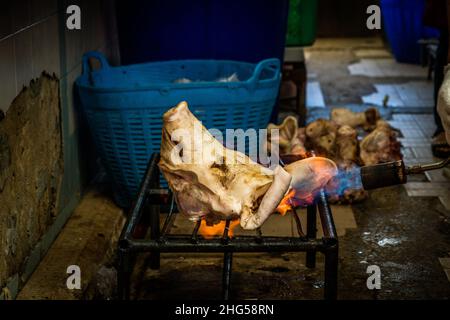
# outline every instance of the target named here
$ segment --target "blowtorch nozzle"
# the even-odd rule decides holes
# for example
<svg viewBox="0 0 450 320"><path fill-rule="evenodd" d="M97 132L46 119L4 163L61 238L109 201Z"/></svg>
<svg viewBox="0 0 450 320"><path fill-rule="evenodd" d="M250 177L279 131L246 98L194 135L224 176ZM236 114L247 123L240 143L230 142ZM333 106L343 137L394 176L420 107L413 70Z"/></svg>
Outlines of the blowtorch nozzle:
<svg viewBox="0 0 450 320"><path fill-rule="evenodd" d="M385 163L369 166L365 166L361 168L361 181L363 186L365 190L369 190L384 187L406 183L407 179L405 167L404 162L401 160Z"/></svg>
<svg viewBox="0 0 450 320"><path fill-rule="evenodd" d="M421 165L415 165L407 168L402 160L369 166L361 167L361 181L365 190L369 190L384 187L401 184L405 184L407 181L407 176L413 174L418 174L423 173L426 171L439 169L444 167L450 163L450 158L436 163Z"/></svg>

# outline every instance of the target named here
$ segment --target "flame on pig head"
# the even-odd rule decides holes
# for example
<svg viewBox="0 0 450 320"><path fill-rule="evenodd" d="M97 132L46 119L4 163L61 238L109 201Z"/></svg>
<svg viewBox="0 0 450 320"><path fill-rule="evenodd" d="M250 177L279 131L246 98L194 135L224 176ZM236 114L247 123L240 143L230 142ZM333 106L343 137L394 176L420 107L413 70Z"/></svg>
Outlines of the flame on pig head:
<svg viewBox="0 0 450 320"><path fill-rule="evenodd" d="M359 190L364 192L362 183L361 178L361 169L358 165L354 165L347 168L340 168L337 173L335 177L330 180L325 189L327 196L337 198L344 196L352 191Z"/></svg>
<svg viewBox="0 0 450 320"><path fill-rule="evenodd" d="M285 215L290 210L300 207L305 207L312 204L319 193L338 173L336 165L329 159L318 157L311 157L307 166L303 169L301 174L297 177L294 176L291 183L291 187L276 209L280 214ZM285 167L287 171L295 171L295 168L289 167L296 164L294 163Z"/></svg>
<svg viewBox="0 0 450 320"><path fill-rule="evenodd" d="M353 191L358 190L364 193L360 172L361 170L359 166L355 165L340 168L331 166L329 162L323 160L311 162L310 166L311 170L305 174L303 178L293 182L291 187L277 207L277 212L284 215L289 211L299 207L305 207L313 204L322 188L329 199L334 199L344 197ZM315 159L325 159L316 156ZM289 165L286 167L289 172Z"/></svg>

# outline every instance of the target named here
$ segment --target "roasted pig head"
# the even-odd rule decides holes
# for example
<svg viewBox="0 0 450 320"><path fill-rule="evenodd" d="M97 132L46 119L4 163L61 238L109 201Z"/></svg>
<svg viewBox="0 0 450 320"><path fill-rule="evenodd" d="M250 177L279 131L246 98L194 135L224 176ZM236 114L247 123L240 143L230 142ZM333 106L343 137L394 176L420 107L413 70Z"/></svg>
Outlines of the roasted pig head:
<svg viewBox="0 0 450 320"><path fill-rule="evenodd" d="M274 170L261 166L242 153L226 148L217 140L210 133L190 111L186 102L181 102L175 107L166 112L163 117L164 123L162 133L160 168L174 194L179 210L189 216L191 220L196 221L201 218L205 218L207 224L212 225L224 219L240 218L240 224L242 228L252 230L260 227L269 216L277 207L290 187L293 180L296 186L296 181L302 182L302 188L308 189L324 186L327 182L314 180L310 185L303 183L308 179L302 179L303 175L311 171L311 162L301 164L302 160L287 170L278 165Z"/></svg>
<svg viewBox="0 0 450 320"><path fill-rule="evenodd" d="M372 107L362 112L354 112L346 108L334 108L331 112L331 120L340 126L347 125L353 128L361 127L367 131L373 130L376 126L377 121L380 119L380 115L377 109Z"/></svg>
<svg viewBox="0 0 450 320"><path fill-rule="evenodd" d="M376 128L361 141L360 146L360 157L364 164L365 165L374 165L380 163L394 161L402 159L401 146L397 139L397 132L391 128L391 126L386 121L380 120L377 123Z"/></svg>
<svg viewBox="0 0 450 320"><path fill-rule="evenodd" d="M336 142L337 150L337 162L343 167L349 167L353 166L353 164L357 162L358 156L358 143L357 134L356 130L351 127L347 125L344 125L339 128L337 132Z"/></svg>
<svg viewBox="0 0 450 320"><path fill-rule="evenodd" d="M319 119L307 125L306 129L307 145L310 149L314 150L321 155L325 156L329 158L334 158L336 151L336 146L335 142L337 133L337 128L336 124L328 120L324 119Z"/></svg>
<svg viewBox="0 0 450 320"><path fill-rule="evenodd" d="M280 125L270 124L267 126L268 132L268 141L267 150L271 150L271 144L276 142L279 146L279 151L280 155L291 154L306 155L306 150L304 144L306 138L303 130L299 128L297 118L288 115ZM275 129L279 130L278 138L270 133Z"/></svg>
<svg viewBox="0 0 450 320"><path fill-rule="evenodd" d="M225 148L219 141L214 138L190 111L186 102L182 102L165 113L163 119L164 123L162 133L160 168L174 194L179 210L195 221L203 217L210 226L224 219L240 218L241 226L245 229L254 229L260 226L274 210L290 185L291 175L281 167L271 170L256 163L242 153Z"/></svg>

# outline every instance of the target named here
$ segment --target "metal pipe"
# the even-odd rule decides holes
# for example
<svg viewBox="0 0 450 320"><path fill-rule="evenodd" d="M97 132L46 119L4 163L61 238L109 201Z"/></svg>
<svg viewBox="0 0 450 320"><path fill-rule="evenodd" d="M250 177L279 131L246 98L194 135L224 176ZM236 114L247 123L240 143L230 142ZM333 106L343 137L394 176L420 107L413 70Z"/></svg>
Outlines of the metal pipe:
<svg viewBox="0 0 450 320"><path fill-rule="evenodd" d="M170 225L172 224L172 220L174 212L173 213L174 205L174 195L172 195L171 202L171 206L168 214L165 220L161 233L161 238L165 237Z"/></svg>
<svg viewBox="0 0 450 320"><path fill-rule="evenodd" d="M323 252L330 246L321 239L312 239L306 240L295 237L264 237L262 243L257 243L253 237L243 238L234 238L227 244L222 244L221 239L198 239L196 243L189 242L189 237L180 237L178 238L166 238L164 242L159 241L145 240L130 240L130 245L128 249L133 252L150 252L154 251L165 252L191 252L195 253L200 252L218 253L222 252L272 252L283 251L290 252L313 251L319 251Z"/></svg>
<svg viewBox="0 0 450 320"><path fill-rule="evenodd" d="M407 183L407 177L404 163L400 160L392 162L385 163L369 166L365 166L361 168L361 181L363 186L365 190L369 190L384 187L401 184Z"/></svg>
<svg viewBox="0 0 450 320"><path fill-rule="evenodd" d="M224 244L228 244L229 240L229 229L231 220L227 219L226 222L222 237L221 241L223 245Z"/></svg>
<svg viewBox="0 0 450 320"><path fill-rule="evenodd" d="M150 239L159 241L160 237L160 220L159 207L153 206L149 206L148 204L144 204L145 208L143 209L150 214ZM156 270L160 268L160 253L158 252L152 252L150 256L150 268L154 270Z"/></svg>
<svg viewBox="0 0 450 320"><path fill-rule="evenodd" d="M316 238L317 230L317 217L316 204L307 207L307 237L308 241ZM316 260L316 253L313 249L313 251L308 251L306 254L306 267L311 268L315 268Z"/></svg>
<svg viewBox="0 0 450 320"><path fill-rule="evenodd" d="M229 300L229 296L231 283L232 261L233 256L232 252L225 252L224 255L223 269L223 273L222 294L223 300Z"/></svg>
<svg viewBox="0 0 450 320"><path fill-rule="evenodd" d="M131 258L132 260L131 253L126 249L118 249L118 270L117 274L118 296L119 300L130 300L130 285L131 279L132 267Z"/></svg>
<svg viewBox="0 0 450 320"><path fill-rule="evenodd" d="M365 166L361 168L361 181L364 189L369 190L378 188L407 183L407 176L413 174L420 174L432 170L440 169L450 164L450 158L448 158L439 162L435 163L421 165L407 166L407 168L402 160L369 166Z"/></svg>
<svg viewBox="0 0 450 320"><path fill-rule="evenodd" d="M130 239L134 228L137 224L139 220L143 210L142 209L146 199L147 190L149 189L150 185L157 176L158 170L156 170L159 159L159 154L154 153L151 158L144 177L142 181L140 186L139 191L136 202L134 204L125 224L123 231L120 237L121 240L126 240Z"/></svg>
<svg viewBox="0 0 450 320"><path fill-rule="evenodd" d="M410 166L406 168L406 174L419 174L424 172L427 171L433 170L440 169L450 164L450 158L446 159L436 163L421 165Z"/></svg>
<svg viewBox="0 0 450 320"><path fill-rule="evenodd" d="M329 205L326 196L325 191L321 190L319 195L319 199L318 206L324 238L328 241L337 241L337 235L334 223Z"/></svg>
<svg viewBox="0 0 450 320"><path fill-rule="evenodd" d="M258 227L256 230L256 236L255 241L258 243L262 243L262 232L261 227Z"/></svg>
<svg viewBox="0 0 450 320"><path fill-rule="evenodd" d="M198 241L198 232L200 228L201 224L201 219L199 219L196 223L195 227L194 228L193 232L191 236L191 243L196 244Z"/></svg>
<svg viewBox="0 0 450 320"><path fill-rule="evenodd" d="M337 290L338 268L338 246L337 244L325 251L325 270L324 293L324 298L327 300L337 300Z"/></svg>
<svg viewBox="0 0 450 320"><path fill-rule="evenodd" d="M305 238L305 234L303 232L302 228L301 221L295 209L293 209L292 212L294 219L296 223L296 226L297 232L301 238Z"/></svg>

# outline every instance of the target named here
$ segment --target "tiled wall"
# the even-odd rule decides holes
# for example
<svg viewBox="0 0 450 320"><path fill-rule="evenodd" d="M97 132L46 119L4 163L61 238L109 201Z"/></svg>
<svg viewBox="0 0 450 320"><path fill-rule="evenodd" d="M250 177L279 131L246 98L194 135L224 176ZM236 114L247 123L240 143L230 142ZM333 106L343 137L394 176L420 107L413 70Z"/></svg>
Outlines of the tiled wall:
<svg viewBox="0 0 450 320"><path fill-rule="evenodd" d="M68 197L72 196L74 190L79 189L80 179L79 169L81 165L78 156L77 109L73 102L73 83L81 72L81 58L83 53L90 50L99 50L106 54L114 65L119 59L117 38L114 15L114 1L106 0L13 0L7 1L3 0L0 15L0 109L6 112L14 98L29 81L37 77L44 71L56 74L61 80L61 91L63 134L65 145L65 167L69 169L64 171L73 173L72 178L67 177L64 187L68 191L63 193L62 206L69 201ZM66 8L73 4L79 5L81 9L81 30L69 30L64 26L67 18Z"/></svg>
<svg viewBox="0 0 450 320"><path fill-rule="evenodd" d="M80 131L85 129L85 124L78 122L78 106L74 104L73 86L75 79L81 74L81 59L84 52L92 50L100 50L110 59L111 64L117 64L119 60L117 37L114 14L114 0L2 0L0 7L0 110L6 113L12 101L22 88L44 71L56 74L60 80L60 92L64 163L64 174L61 193L58 206L61 216L40 243L36 244L37 254L32 253L30 257L39 257L35 259L29 259L27 269L32 268L45 253L46 249L54 239L80 197L83 187L87 157L79 155L90 154L82 149L91 142L80 140ZM66 25L66 8L73 3L81 7L81 30L67 30Z"/></svg>
<svg viewBox="0 0 450 320"><path fill-rule="evenodd" d="M38 0L3 0L0 14L0 109L6 112L12 100L31 79L38 77L43 70L51 73L55 73L60 77L66 77L72 72L77 72L79 67L82 53L88 50L100 49L117 60L117 47L115 31L110 29L114 26L114 22L111 18L113 10L113 1L99 0L90 1ZM72 3L80 6L82 11L82 30L70 30L60 27L60 22L66 20L65 8ZM61 55L65 56L66 66L61 66Z"/></svg>

